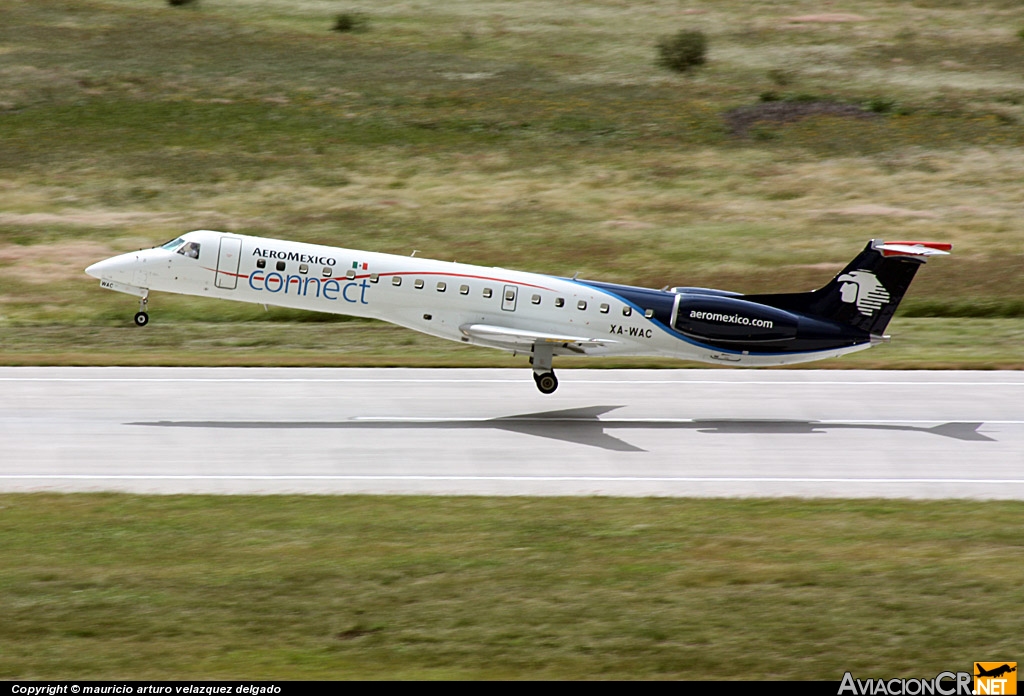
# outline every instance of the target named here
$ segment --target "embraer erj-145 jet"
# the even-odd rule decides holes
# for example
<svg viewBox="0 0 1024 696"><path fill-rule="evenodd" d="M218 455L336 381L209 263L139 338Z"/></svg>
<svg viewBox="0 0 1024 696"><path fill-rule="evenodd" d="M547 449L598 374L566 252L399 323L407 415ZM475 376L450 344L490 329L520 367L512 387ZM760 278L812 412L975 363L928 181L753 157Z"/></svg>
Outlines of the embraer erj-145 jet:
<svg viewBox="0 0 1024 696"><path fill-rule="evenodd" d="M838 356L887 340L884 331L920 265L930 256L949 253L950 243L872 241L847 267L822 289L803 293L745 295L728 291L691 287L661 290L487 267L201 230L188 233L159 247L120 255L98 262L85 270L105 288L141 297L135 324L145 326L149 320L146 308L152 290L375 318L446 339L529 354L536 386L547 395L558 387L551 360L558 355L628 355L669 356L720 364L759 366L782 365Z"/></svg>

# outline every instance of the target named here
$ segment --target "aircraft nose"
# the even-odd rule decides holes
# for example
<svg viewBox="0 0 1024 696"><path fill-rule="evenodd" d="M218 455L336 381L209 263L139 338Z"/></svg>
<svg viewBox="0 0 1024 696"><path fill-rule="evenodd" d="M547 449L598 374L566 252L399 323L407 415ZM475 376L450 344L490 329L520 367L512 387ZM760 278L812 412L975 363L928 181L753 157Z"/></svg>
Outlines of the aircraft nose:
<svg viewBox="0 0 1024 696"><path fill-rule="evenodd" d="M112 263L115 259L106 259L88 266L85 270L86 273L91 276L98 279L102 279L106 271L108 275L115 265L116 264Z"/></svg>
<svg viewBox="0 0 1024 696"><path fill-rule="evenodd" d="M135 267L136 256L133 254L124 254L103 260L91 265L84 270L87 274L97 279L120 280Z"/></svg>

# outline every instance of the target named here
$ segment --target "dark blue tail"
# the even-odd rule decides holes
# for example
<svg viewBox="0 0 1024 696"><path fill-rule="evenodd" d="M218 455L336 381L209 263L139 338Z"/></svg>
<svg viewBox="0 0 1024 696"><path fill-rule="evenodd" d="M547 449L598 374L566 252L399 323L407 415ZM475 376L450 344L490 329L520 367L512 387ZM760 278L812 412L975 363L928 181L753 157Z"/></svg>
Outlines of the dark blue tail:
<svg viewBox="0 0 1024 696"><path fill-rule="evenodd" d="M743 299L794 312L812 315L855 327L876 336L882 335L910 285L919 267L924 263L927 256L946 253L952 246L948 244L916 242L885 242L873 239L859 255L825 286L813 292L757 295L744 295Z"/></svg>

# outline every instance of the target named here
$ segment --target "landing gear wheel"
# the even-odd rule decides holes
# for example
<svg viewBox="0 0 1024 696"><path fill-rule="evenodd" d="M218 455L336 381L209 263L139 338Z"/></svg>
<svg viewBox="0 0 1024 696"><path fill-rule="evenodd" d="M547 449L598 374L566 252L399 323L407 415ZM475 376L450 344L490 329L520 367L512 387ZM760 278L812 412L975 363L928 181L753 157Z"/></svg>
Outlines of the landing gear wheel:
<svg viewBox="0 0 1024 696"><path fill-rule="evenodd" d="M134 321L135 325L141 327L146 326L149 322L149 316L146 310L148 305L148 289L143 289L142 292L139 303L139 311L134 316Z"/></svg>
<svg viewBox="0 0 1024 696"><path fill-rule="evenodd" d="M545 394L551 394L558 388L558 381L553 371L534 375L534 377L538 390Z"/></svg>

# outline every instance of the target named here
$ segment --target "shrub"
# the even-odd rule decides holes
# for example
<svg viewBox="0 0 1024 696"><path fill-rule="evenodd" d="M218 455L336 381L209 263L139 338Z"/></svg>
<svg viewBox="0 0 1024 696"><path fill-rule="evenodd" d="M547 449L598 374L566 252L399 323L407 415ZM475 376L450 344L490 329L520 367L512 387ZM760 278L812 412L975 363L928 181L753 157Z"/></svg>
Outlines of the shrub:
<svg viewBox="0 0 1024 696"><path fill-rule="evenodd" d="M706 61L706 53L707 41L703 32L697 31L683 30L672 36L662 37L658 43L658 65L680 72L685 72L696 66L703 65Z"/></svg>
<svg viewBox="0 0 1024 696"><path fill-rule="evenodd" d="M894 111L898 105L896 101L892 99L883 97L873 97L866 102L865 105L866 109L874 113L889 113Z"/></svg>
<svg viewBox="0 0 1024 696"><path fill-rule="evenodd" d="M333 31L344 33L358 32L367 31L369 24L367 19L363 14L356 12L343 12L338 15L332 28Z"/></svg>
<svg viewBox="0 0 1024 696"><path fill-rule="evenodd" d="M168 0L168 4L172 6L182 6L192 4L197 0Z"/></svg>

